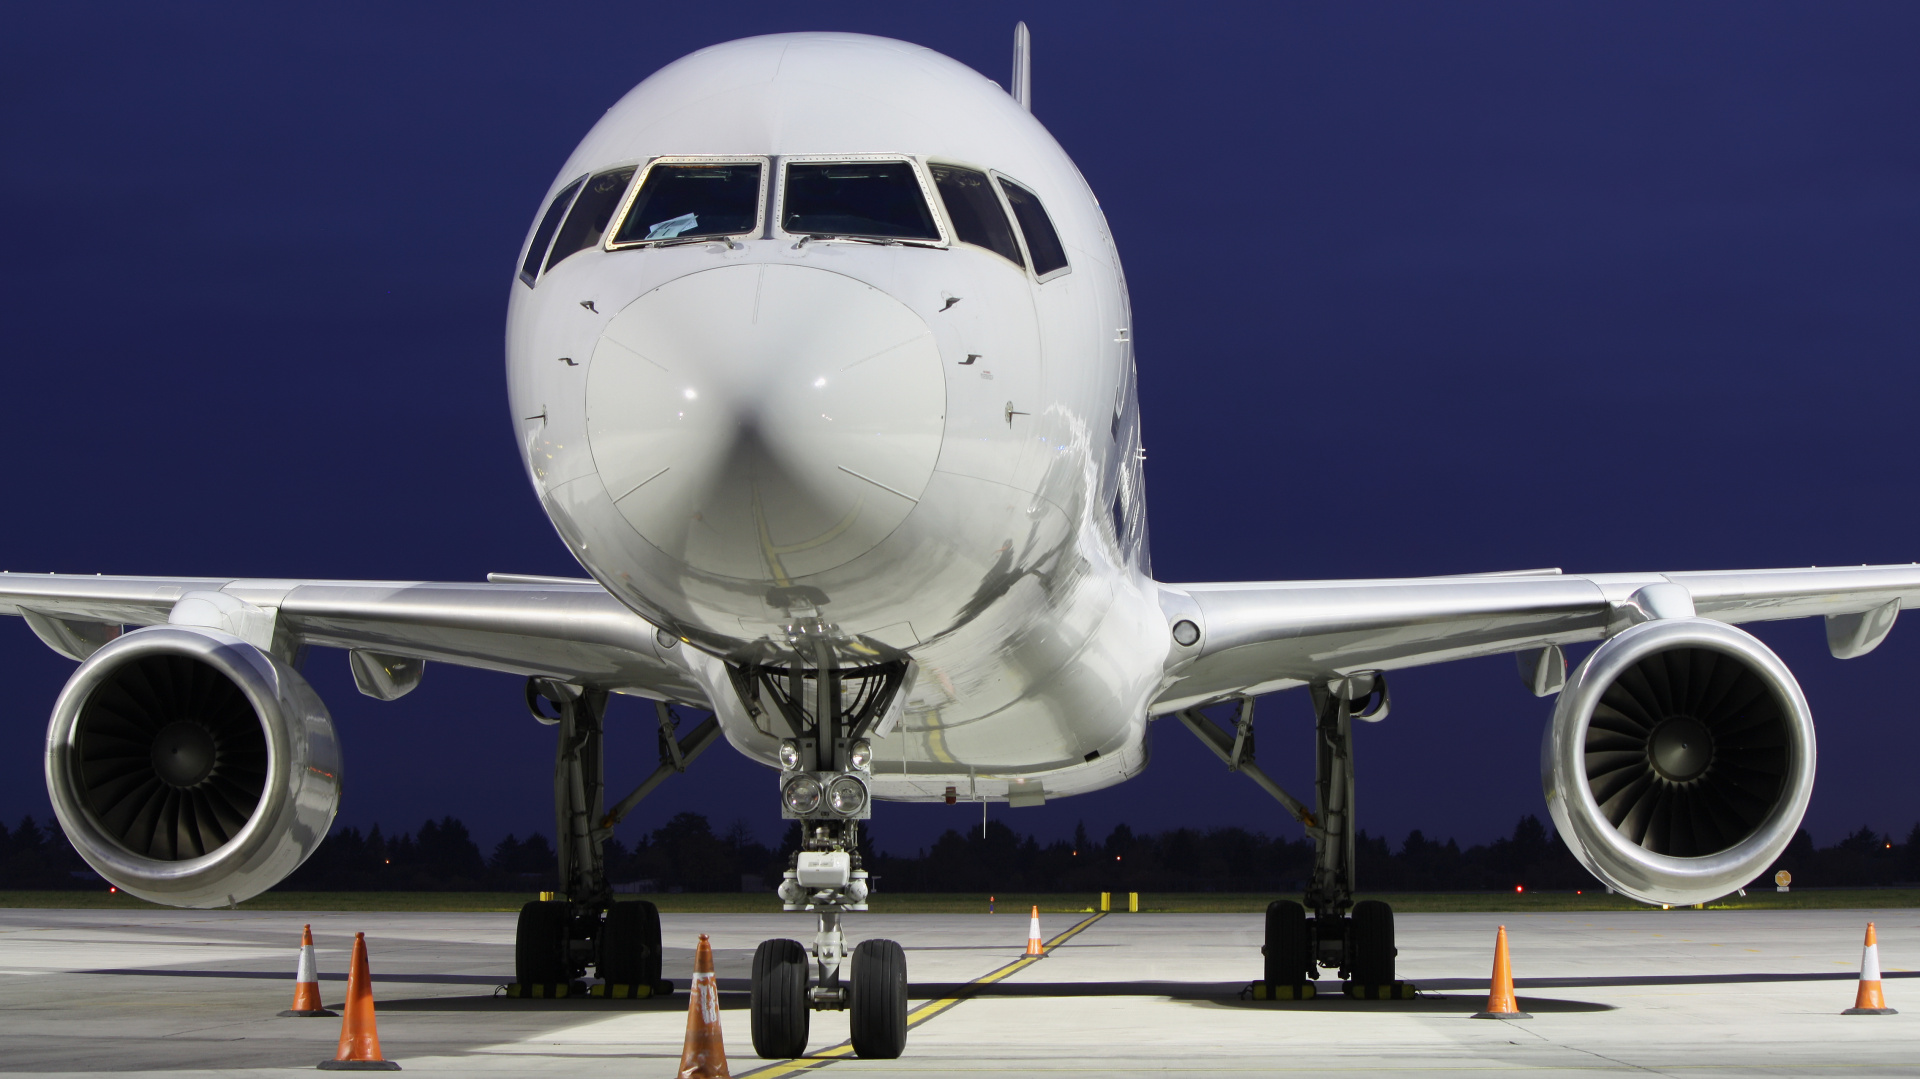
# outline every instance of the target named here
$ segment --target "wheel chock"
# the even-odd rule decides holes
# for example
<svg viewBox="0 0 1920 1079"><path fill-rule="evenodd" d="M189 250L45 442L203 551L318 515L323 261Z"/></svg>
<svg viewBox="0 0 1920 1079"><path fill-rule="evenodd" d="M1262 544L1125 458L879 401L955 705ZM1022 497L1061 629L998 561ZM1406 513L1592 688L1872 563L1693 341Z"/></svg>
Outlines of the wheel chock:
<svg viewBox="0 0 1920 1079"><path fill-rule="evenodd" d="M560 999L587 995L585 983L579 982L569 983L538 983L534 984L512 983L505 986L504 996L521 999Z"/></svg>
<svg viewBox="0 0 1920 1079"><path fill-rule="evenodd" d="M1242 994L1244 998L1259 1001L1302 1001L1315 999L1317 995L1317 986L1312 982L1289 983L1270 983L1262 981L1254 981Z"/></svg>
<svg viewBox="0 0 1920 1079"><path fill-rule="evenodd" d="M1380 984L1364 984L1349 981L1342 984L1343 993L1351 999L1366 1000L1411 1000L1417 996L1417 988L1413 983L1402 981Z"/></svg>
<svg viewBox="0 0 1920 1079"><path fill-rule="evenodd" d="M666 980L654 983L620 984L595 984L589 988L590 996L608 999L645 999L669 996L673 993L673 982Z"/></svg>

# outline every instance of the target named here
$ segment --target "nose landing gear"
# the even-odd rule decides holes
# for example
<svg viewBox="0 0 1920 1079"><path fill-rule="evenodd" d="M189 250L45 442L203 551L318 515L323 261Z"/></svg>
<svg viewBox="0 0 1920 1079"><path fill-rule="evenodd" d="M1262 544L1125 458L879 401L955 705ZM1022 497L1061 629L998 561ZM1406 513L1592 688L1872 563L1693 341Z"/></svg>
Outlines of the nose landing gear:
<svg viewBox="0 0 1920 1079"><path fill-rule="evenodd" d="M782 817L799 822L803 848L795 852L778 890L784 910L814 912L818 924L810 949L791 939L767 940L756 951L752 973L750 1012L753 1047L764 1058L794 1057L805 1053L812 1010L848 1010L854 1053L864 1058L897 1058L906 1046L908 984L904 951L894 940L865 939L849 952L842 924L843 913L865 911L872 884L859 855L859 822L870 818L871 734L883 733L912 669L906 659L840 668L836 647L820 632L796 640L794 662L788 666L744 665L732 668L734 685L750 715L763 716L770 705L792 734L780 744ZM802 656L815 662L803 668Z"/></svg>

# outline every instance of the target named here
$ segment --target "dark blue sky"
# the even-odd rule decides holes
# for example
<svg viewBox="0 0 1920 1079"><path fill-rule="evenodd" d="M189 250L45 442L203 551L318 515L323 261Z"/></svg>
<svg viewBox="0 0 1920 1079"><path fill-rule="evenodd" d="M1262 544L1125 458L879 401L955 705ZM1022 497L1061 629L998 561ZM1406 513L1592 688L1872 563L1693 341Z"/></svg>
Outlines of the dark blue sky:
<svg viewBox="0 0 1920 1079"><path fill-rule="evenodd" d="M1910 561L1920 557L1911 412L1920 396L1920 8L1897 4L986 4L474 5L11 5L0 12L0 364L18 453L5 473L0 569L149 574L475 579L490 571L577 573L539 511L514 456L503 392L501 331L518 245L559 163L605 108L654 69L698 47L756 33L825 28L891 35L941 50L1004 82L1014 20L1034 29L1036 108L1100 195L1130 275L1142 385L1154 567L1169 581L1415 575L1553 565L1575 570L1659 570ZM308 671L336 714L348 757L343 823L413 828L427 815L459 814L483 840L550 826L551 731L526 717L515 679L434 666L419 692L388 705L355 694L341 653L318 652ZM1546 713L1501 658L1394 676L1394 715L1360 734L1358 807L1368 830L1488 840L1540 806L1537 745ZM1821 773L1807 825L1823 844L1864 823L1903 834L1920 814L1911 768L1920 748L1920 625L1904 625L1872 656L1835 662L1816 620L1758 629L1802 677L1821 732ZM1231 823L1294 835L1278 808L1165 721L1143 778L1106 792L997 815L1040 835ZM72 665L0 619L0 684L6 685L0 816L48 812L39 763L46 712ZM772 779L721 747L630 817L629 835L687 807L778 834ZM1265 701L1261 760L1306 794L1309 709L1296 694ZM978 820L977 807L880 807L880 846L910 849ZM654 760L646 710L616 705L611 782L636 780Z"/></svg>

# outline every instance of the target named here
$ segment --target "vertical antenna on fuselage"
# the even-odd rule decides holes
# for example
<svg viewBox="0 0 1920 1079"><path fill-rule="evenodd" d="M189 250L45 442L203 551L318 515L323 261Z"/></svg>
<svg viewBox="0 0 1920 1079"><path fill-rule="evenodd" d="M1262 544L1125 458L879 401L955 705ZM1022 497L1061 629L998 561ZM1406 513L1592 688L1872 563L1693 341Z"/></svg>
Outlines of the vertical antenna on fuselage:
<svg viewBox="0 0 1920 1079"><path fill-rule="evenodd" d="M1013 63L1010 91L1011 95L1021 107L1031 112L1031 53L1030 34L1023 20L1017 23L1014 36Z"/></svg>

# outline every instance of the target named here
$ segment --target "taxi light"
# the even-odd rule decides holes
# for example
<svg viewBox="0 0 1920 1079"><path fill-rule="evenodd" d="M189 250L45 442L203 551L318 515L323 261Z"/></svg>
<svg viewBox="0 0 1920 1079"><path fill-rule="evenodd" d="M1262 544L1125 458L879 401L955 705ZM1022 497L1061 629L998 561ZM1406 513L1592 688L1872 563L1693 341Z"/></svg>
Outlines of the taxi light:
<svg viewBox="0 0 1920 1079"><path fill-rule="evenodd" d="M784 770L796 770L800 764L800 747L795 739L786 739L781 741L777 753L779 763Z"/></svg>

